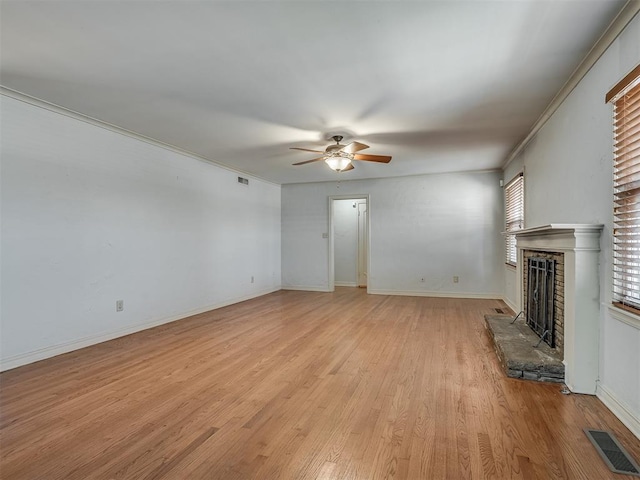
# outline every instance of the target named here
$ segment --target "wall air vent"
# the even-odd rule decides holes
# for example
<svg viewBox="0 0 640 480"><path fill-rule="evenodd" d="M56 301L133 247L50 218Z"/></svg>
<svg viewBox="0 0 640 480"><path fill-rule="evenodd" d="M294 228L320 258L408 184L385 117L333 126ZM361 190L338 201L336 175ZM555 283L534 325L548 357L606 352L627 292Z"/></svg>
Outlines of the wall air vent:
<svg viewBox="0 0 640 480"><path fill-rule="evenodd" d="M238 183L240 183L245 185L249 185L249 180L247 178L239 177L238 178Z"/></svg>

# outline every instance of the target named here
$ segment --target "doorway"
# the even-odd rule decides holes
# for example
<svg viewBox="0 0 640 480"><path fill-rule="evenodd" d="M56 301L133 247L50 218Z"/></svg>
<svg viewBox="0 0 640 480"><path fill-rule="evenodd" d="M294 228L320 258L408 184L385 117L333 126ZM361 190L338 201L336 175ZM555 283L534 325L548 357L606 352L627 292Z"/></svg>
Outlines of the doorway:
<svg viewBox="0 0 640 480"><path fill-rule="evenodd" d="M336 196L329 197L330 227L329 258L329 282L330 290L334 291L336 286L345 286L365 288L369 288L369 237L370 227L369 200L368 195Z"/></svg>

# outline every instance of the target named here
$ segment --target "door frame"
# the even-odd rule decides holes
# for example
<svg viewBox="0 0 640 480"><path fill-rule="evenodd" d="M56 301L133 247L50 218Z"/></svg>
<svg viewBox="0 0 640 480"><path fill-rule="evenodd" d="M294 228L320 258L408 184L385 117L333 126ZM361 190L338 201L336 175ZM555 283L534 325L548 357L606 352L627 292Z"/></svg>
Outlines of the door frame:
<svg viewBox="0 0 640 480"><path fill-rule="evenodd" d="M352 195L334 195L328 197L329 224L328 261L328 284L330 293L335 291L335 264L334 241L334 200L365 200L367 208L366 243L367 253L366 257L367 279L367 294L370 290L370 270L371 242L370 238L371 224L371 204L369 194L354 194Z"/></svg>

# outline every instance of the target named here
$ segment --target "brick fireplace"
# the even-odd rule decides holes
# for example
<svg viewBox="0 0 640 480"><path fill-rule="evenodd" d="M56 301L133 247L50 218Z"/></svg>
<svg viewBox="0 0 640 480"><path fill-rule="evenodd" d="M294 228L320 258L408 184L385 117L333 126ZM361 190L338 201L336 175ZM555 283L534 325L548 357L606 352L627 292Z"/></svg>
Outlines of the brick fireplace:
<svg viewBox="0 0 640 480"><path fill-rule="evenodd" d="M555 270L555 292L553 300L554 327L556 332L555 346L562 354L565 367L565 384L574 393L595 394L599 362L599 260L601 225L581 224L552 224L523 230L516 232L516 243L518 252L517 275L519 286L517 293L516 305L519 310L525 310L527 299L527 262L529 258L547 258L554 260Z"/></svg>

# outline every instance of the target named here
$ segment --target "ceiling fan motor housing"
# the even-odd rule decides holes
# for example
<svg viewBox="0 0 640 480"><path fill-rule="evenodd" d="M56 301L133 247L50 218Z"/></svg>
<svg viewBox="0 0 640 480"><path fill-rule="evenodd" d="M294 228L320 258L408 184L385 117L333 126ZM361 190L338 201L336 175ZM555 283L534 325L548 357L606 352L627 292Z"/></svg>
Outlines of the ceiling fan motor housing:
<svg viewBox="0 0 640 480"><path fill-rule="evenodd" d="M325 149L325 153L327 156L334 157L338 156L341 157L353 159L353 156L346 152L340 151L346 146L339 143L344 137L340 135L335 135L332 137L335 142L336 140L336 145L330 145Z"/></svg>
<svg viewBox="0 0 640 480"><path fill-rule="evenodd" d="M327 155L334 156L348 156L349 154L345 152L342 151L342 148L344 148L344 145L332 145L328 147L327 147L325 151L326 156Z"/></svg>

